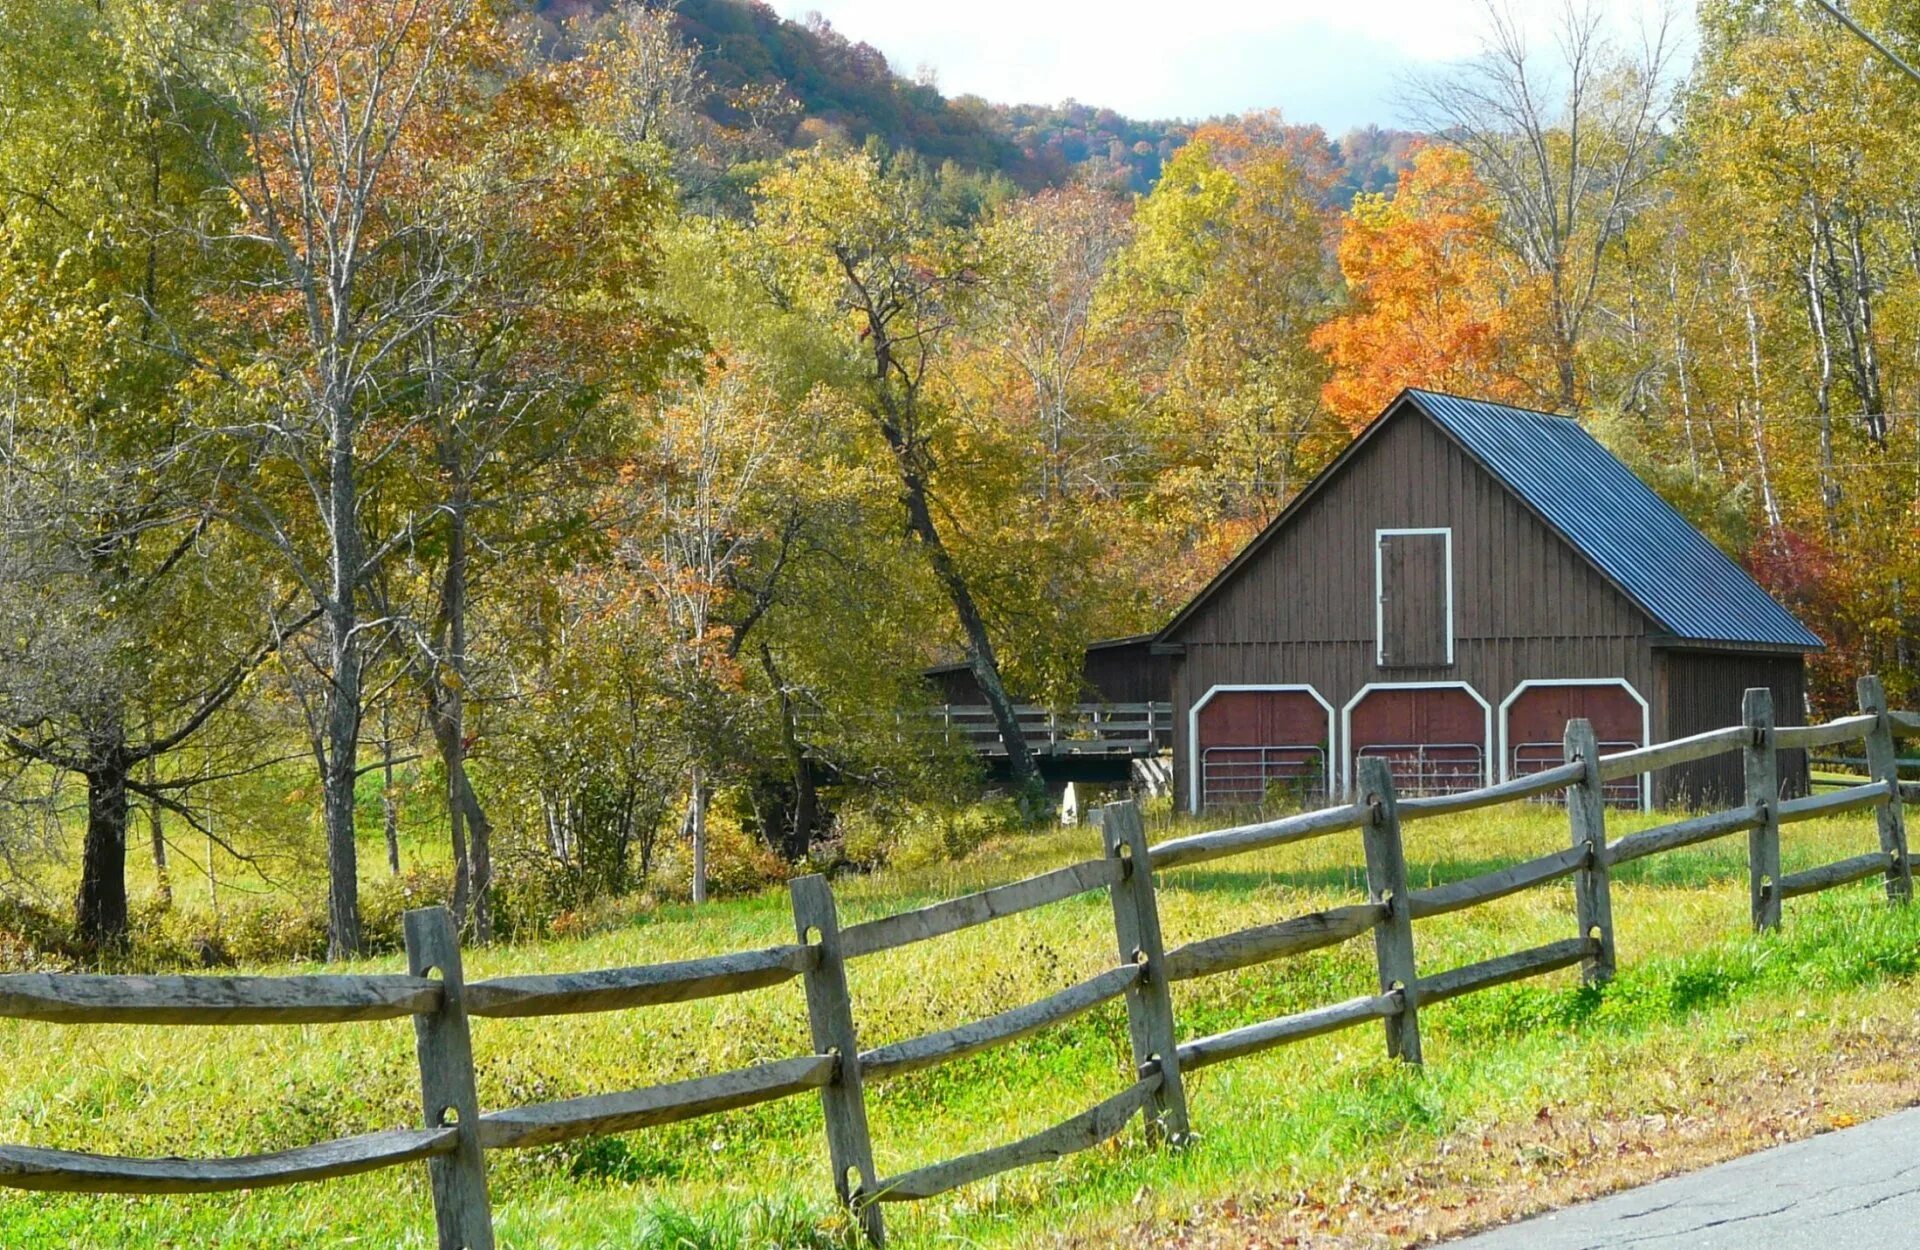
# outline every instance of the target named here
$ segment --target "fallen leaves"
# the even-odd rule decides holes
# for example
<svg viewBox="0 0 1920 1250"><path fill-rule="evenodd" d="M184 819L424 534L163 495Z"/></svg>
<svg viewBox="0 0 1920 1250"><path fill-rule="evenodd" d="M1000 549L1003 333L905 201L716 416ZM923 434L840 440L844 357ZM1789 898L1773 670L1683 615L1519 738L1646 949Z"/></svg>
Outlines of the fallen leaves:
<svg viewBox="0 0 1920 1250"><path fill-rule="evenodd" d="M1882 1114L1920 1103L1920 1074L1899 1061L1920 1041L1920 1015L1831 1034L1821 1031L1773 1040L1788 1053L1713 1064L1682 1064L1655 1077L1656 1094L1643 1090L1637 1107L1594 1102L1543 1105L1511 1122L1483 1124L1430 1144L1393 1166L1294 1191L1271 1194L1245 1193L1196 1207L1175 1222L1139 1219L1131 1226L1062 1239L1055 1244L1075 1250L1097 1246L1153 1247L1168 1250L1407 1250L1719 1162L1780 1143L1855 1125Z"/></svg>

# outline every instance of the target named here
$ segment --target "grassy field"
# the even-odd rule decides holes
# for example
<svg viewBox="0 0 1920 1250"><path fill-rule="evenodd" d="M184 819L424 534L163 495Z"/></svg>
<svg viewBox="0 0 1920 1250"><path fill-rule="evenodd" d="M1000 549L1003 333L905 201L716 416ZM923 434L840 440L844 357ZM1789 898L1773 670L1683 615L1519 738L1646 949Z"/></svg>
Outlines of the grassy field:
<svg viewBox="0 0 1920 1250"><path fill-rule="evenodd" d="M1609 1116L1672 1107L1706 1072L1759 1079L1775 1056L1804 1053L1889 1012L1912 1021L1911 989L1920 965L1920 913L1886 909L1874 883L1788 904L1785 932L1758 939L1747 934L1743 839L1627 865L1613 887L1622 975L1602 994L1580 989L1572 972L1435 1006L1421 1016L1428 1067L1416 1072L1386 1062L1379 1027L1367 1026L1197 1073L1189 1085L1197 1141L1178 1155L1147 1149L1136 1132L1064 1162L1018 1172L889 1215L897 1244L1014 1246L1049 1240L1095 1243L1184 1224L1196 1209L1289 1198L1432 1157L1568 1104ZM268 1150L415 1121L416 1091L409 1023L205 1030L0 1024L0 1140L116 1153L206 1155ZM622 1138L490 1157L502 1245L537 1249L839 1246L848 1235L832 1205L817 1101L805 1097ZM539 1021L475 1021L484 1107L610 1091L806 1052L801 990L787 986L681 1007ZM0 1196L0 1246L199 1247L429 1246L431 1221L423 1167L308 1186L194 1200ZM1117 1003L1018 1044L869 1089L878 1166L883 1175L1035 1131L1120 1089L1128 1061L1123 1008ZM1112 964L1111 914L1096 894L855 964L851 981L864 1046L898 1040L1032 1000ZM1167 874L1160 898L1168 945L1351 901L1363 893L1357 834ZM778 891L697 911L682 906L624 918L574 940L472 952L468 976L615 966L790 941L786 895ZM1182 1036L1195 1036L1372 990L1371 946L1361 943L1175 988ZM1068 830L994 844L956 866L840 882L842 921L860 920L1069 862L1095 851L1092 831ZM1415 886L1455 879L1563 845L1564 815L1548 809L1506 810L1410 825L1407 851ZM1571 896L1563 883L1417 926L1420 966L1431 971L1572 935ZM1786 870L1857 854L1874 844L1870 814L1787 829ZM1658 818L1616 816L1615 836Z"/></svg>

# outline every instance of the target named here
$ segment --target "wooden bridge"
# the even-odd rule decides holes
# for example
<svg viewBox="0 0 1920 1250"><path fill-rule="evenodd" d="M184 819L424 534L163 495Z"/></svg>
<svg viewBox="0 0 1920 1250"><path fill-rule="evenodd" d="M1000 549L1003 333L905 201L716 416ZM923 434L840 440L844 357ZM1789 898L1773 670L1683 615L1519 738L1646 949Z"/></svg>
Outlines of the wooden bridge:
<svg viewBox="0 0 1920 1250"><path fill-rule="evenodd" d="M1088 756L1122 758L1155 756L1173 747L1173 711L1171 702L1144 702L1140 703L1078 704L1059 709L1019 704L1015 709L1029 752L1038 757ZM949 735L963 741L971 750L985 757L1004 758L1007 752L991 708L984 704L951 704L938 706L934 714Z"/></svg>

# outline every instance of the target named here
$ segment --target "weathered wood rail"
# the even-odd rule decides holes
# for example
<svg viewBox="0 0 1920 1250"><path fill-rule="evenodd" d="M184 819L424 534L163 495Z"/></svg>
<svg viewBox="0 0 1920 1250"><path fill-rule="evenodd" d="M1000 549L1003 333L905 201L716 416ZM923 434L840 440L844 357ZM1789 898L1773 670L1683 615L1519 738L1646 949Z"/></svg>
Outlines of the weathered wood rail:
<svg viewBox="0 0 1920 1250"><path fill-rule="evenodd" d="M1888 710L1877 678L1859 682L1860 713L1817 726L1775 729L1767 690L1748 691L1739 725L1603 757L1586 721L1568 724L1562 765L1475 791L1399 801L1386 760L1362 760L1357 802L1149 845L1133 803L1104 809L1102 856L956 899L841 928L828 881L808 876L791 882L795 943L633 968L464 981L453 926L442 908L407 913L408 974L347 977L0 975L0 1016L70 1024L246 1025L415 1019L424 1123L272 1153L206 1160L126 1158L20 1145L0 1147L0 1186L45 1191L143 1194L202 1193L282 1185L426 1161L441 1250L489 1250L493 1245L485 1153L638 1130L818 1090L836 1191L876 1246L885 1243L881 1204L929 1198L1012 1168L1049 1161L1108 1140L1141 1115L1152 1139L1178 1144L1189 1136L1183 1073L1373 1020L1383 1021L1390 1055L1420 1063L1419 1010L1465 994L1579 965L1587 982L1605 982L1615 969L1609 877L1611 867L1741 832L1748 833L1750 902L1756 929L1779 925L1782 901L1880 875L1890 901L1907 902L1912 887L1895 739L1920 737L1920 715ZM800 979L804 986L814 1052L650 1087L487 1111L478 1107L469 1020L625 1010L746 992ZM881 1179L874 1166L863 1088L1009 1043L1124 997L1134 1065L1119 1093L1036 1134ZM1118 954L1116 966L1040 1000L932 1034L862 1050L846 974L847 963L1097 891L1109 895ZM1358 829L1366 862L1367 900L1162 949L1155 872ZM1362 938L1374 939L1378 992L1180 1042L1169 986ZM1566 849L1431 888L1409 889L1401 834L1405 822L1526 799L1563 790L1571 837ZM1418 970L1413 923L1571 877L1578 930L1566 939L1435 973ZM1730 752L1743 755L1748 790L1738 808L1689 816L1608 843L1605 783ZM1789 875L1779 872L1781 826L1872 809L1879 849ZM1862 741L1868 781L1829 793L1783 800L1777 790L1777 751Z"/></svg>

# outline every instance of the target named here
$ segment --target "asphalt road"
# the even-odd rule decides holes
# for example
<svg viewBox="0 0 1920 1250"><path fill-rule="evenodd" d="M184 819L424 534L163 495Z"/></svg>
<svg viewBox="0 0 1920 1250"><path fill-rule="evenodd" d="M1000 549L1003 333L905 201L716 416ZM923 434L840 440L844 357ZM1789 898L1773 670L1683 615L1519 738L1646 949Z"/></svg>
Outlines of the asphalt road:
<svg viewBox="0 0 1920 1250"><path fill-rule="evenodd" d="M1676 1177L1451 1243L1460 1250L1600 1250L1628 1246L1667 1250L1841 1250L1920 1247L1920 1110L1910 1110L1854 1127L1778 1147L1693 1174Z"/></svg>

